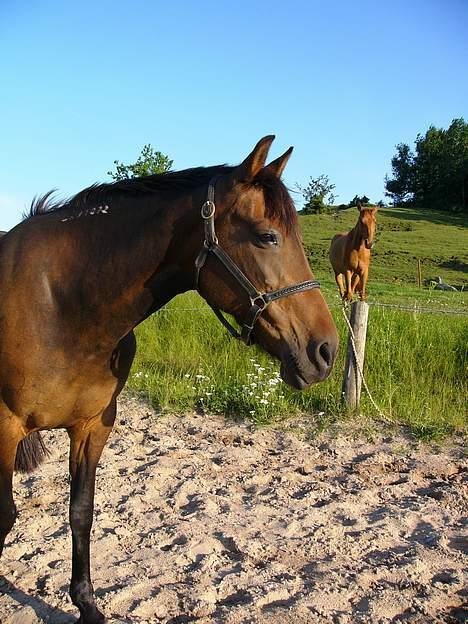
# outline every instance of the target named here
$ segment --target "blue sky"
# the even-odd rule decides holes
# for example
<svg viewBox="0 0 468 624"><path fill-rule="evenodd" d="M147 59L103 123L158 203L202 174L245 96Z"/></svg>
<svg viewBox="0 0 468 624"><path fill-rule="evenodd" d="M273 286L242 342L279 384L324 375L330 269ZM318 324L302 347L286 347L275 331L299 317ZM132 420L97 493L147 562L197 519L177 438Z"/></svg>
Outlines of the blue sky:
<svg viewBox="0 0 468 624"><path fill-rule="evenodd" d="M65 197L96 181L105 181L115 159L133 163L146 142L172 157L176 168L241 161L263 134L276 134L272 158L293 144L296 148L284 176L289 187L325 173L336 186L339 202L348 202L354 195L366 193L375 202L383 197L383 181L397 142L413 142L418 132L424 132L430 124L446 127L454 117L468 117L468 0L351 0L291 0L281 3L259 0L177 2L101 0L82 0L78 3L49 0L0 0L0 229L8 229L18 222L33 196L55 188Z"/></svg>

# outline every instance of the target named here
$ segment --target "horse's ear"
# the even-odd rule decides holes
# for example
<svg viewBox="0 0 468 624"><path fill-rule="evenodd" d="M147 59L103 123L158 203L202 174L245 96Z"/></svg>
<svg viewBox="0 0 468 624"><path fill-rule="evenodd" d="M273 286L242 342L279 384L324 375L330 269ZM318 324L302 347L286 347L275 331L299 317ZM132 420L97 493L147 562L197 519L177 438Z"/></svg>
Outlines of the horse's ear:
<svg viewBox="0 0 468 624"><path fill-rule="evenodd" d="M264 166L270 147L275 137L274 135L268 135L261 139L246 159L234 170L233 174L236 180L248 182L252 180L260 171Z"/></svg>
<svg viewBox="0 0 468 624"><path fill-rule="evenodd" d="M362 205L360 201L357 201L356 205L359 211L361 211L362 207Z"/></svg>
<svg viewBox="0 0 468 624"><path fill-rule="evenodd" d="M264 169L270 172L278 178L280 178L289 159L293 150L292 145L283 155L278 158L267 165Z"/></svg>

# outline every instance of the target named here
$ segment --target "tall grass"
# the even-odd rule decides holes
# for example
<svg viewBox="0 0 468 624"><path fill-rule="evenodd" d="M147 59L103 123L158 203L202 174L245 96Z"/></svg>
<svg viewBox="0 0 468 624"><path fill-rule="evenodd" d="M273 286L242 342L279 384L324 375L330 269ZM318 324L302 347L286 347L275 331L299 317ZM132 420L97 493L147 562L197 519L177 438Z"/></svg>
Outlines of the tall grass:
<svg viewBox="0 0 468 624"><path fill-rule="evenodd" d="M181 411L196 409L250 418L256 422L267 423L298 413L311 414L319 426L346 415L341 400L341 389L347 333L341 309L332 308L340 336L341 346L334 372L330 379L304 392L295 392L278 379L278 365L256 347L249 348L230 338L210 310L194 292L175 299L166 309L154 315L137 329L138 351L129 381L130 388L142 393L162 411ZM417 437L432 439L465 429L466 421L468 323L466 318L404 312L374 307L370 309L365 370L366 379L375 400L386 416L395 422L408 425ZM375 411L367 397L363 394L360 412L375 417Z"/></svg>

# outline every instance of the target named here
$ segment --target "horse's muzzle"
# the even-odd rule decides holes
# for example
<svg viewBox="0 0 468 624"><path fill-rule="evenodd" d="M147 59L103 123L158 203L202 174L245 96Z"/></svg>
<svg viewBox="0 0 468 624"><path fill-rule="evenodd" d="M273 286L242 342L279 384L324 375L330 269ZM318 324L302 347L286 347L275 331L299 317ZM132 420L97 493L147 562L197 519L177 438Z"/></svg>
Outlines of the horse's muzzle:
<svg viewBox="0 0 468 624"><path fill-rule="evenodd" d="M303 354L291 349L282 360L281 369L281 377L286 383L297 390L301 390L305 389L311 385L325 380L331 374L336 357L338 346L338 341L337 336L331 336L327 339L320 342L311 341Z"/></svg>

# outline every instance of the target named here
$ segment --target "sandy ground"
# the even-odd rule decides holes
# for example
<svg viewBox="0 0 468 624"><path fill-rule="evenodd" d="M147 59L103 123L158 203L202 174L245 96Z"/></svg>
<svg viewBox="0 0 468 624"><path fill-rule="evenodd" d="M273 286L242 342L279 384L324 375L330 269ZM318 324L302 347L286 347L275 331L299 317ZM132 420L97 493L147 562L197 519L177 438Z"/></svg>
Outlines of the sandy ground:
<svg viewBox="0 0 468 624"><path fill-rule="evenodd" d="M121 402L118 423L104 453L98 475L92 555L97 602L112 622L185 624L193 621L200 624L393 623L461 623L467 619L467 549L466 534L468 503L467 462L458 446L437 452L425 446L418 449L403 439L357 440L345 435L325 436L307 442L306 427L294 423L294 431L256 428L217 417L194 415L157 418L146 405L128 397ZM1 624L66 623L75 621L76 611L67 595L70 572L70 534L68 523L67 435L62 431L44 435L53 454L36 474L16 477L15 488L19 517L0 562L0 620Z"/></svg>

